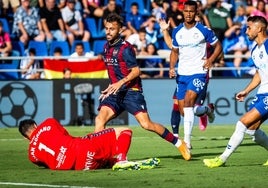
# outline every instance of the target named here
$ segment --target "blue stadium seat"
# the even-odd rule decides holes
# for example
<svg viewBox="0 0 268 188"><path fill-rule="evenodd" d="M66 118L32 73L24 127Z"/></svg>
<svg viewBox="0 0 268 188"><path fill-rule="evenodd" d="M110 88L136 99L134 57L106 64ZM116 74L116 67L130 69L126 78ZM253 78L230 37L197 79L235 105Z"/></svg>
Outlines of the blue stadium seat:
<svg viewBox="0 0 268 188"><path fill-rule="evenodd" d="M3 27L4 31L9 33L10 35L11 30L8 22L6 18L0 18L0 20L3 24Z"/></svg>
<svg viewBox="0 0 268 188"><path fill-rule="evenodd" d="M103 52L104 44L108 41L104 40L95 40L93 43L93 49L94 55L98 55L102 53Z"/></svg>
<svg viewBox="0 0 268 188"><path fill-rule="evenodd" d="M0 75L0 80L18 80L20 77L20 72L18 71L9 71L11 72L6 71L5 72L1 72ZM0 69L12 69L10 70L15 69L13 70L17 69L20 69L20 60L18 59L14 59L12 60L11 60L11 63L8 63L4 64L0 63ZM18 52L14 50L13 49L11 57L12 56L17 57L19 56L19 52ZM10 60L7 60L9 61L10 61Z"/></svg>
<svg viewBox="0 0 268 188"><path fill-rule="evenodd" d="M36 56L48 56L48 54L47 43L45 42L40 42L31 40L30 42L29 40L28 49L33 48L36 50Z"/></svg>
<svg viewBox="0 0 268 188"><path fill-rule="evenodd" d="M24 49L24 44L22 42L18 41L12 40L12 46L13 50L14 50L18 51L20 56L24 56L25 48Z"/></svg>
<svg viewBox="0 0 268 188"><path fill-rule="evenodd" d="M71 52L72 54L75 50L75 47L77 43L83 43L84 47L84 51L86 52L90 52L91 50L89 43L89 42L82 41L78 40L75 40L72 45L71 48Z"/></svg>
<svg viewBox="0 0 268 188"><path fill-rule="evenodd" d="M62 55L65 56L69 56L70 54L70 50L69 43L66 41L52 41L51 45L50 43L49 55L52 56L53 56L55 48L58 47L60 47L62 50Z"/></svg>
<svg viewBox="0 0 268 188"><path fill-rule="evenodd" d="M97 23L95 19L96 18L85 18L84 21L85 25L85 29L87 29L90 33L92 39L98 39L103 38L105 37L105 33L104 33L100 31L99 30L98 24Z"/></svg>

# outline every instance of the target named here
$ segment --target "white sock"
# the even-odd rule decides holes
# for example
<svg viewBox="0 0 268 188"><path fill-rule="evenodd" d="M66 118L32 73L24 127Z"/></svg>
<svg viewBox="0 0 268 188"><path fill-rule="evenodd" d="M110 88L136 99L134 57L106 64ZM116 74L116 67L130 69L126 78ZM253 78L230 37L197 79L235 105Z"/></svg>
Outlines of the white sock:
<svg viewBox="0 0 268 188"><path fill-rule="evenodd" d="M255 131L254 137L254 141L258 144L263 147L267 150L268 150L268 138L266 134L260 129L259 129Z"/></svg>
<svg viewBox="0 0 268 188"><path fill-rule="evenodd" d="M233 133L229 141L225 150L220 156L221 159L225 162L238 147L242 142L244 138L244 135L247 129L247 128L242 122L238 121L236 125L235 131Z"/></svg>
<svg viewBox="0 0 268 188"><path fill-rule="evenodd" d="M184 141L186 142L187 146L190 146L191 144L191 135L193 127L194 119L194 114L193 107L185 107L187 108L183 108L184 112Z"/></svg>

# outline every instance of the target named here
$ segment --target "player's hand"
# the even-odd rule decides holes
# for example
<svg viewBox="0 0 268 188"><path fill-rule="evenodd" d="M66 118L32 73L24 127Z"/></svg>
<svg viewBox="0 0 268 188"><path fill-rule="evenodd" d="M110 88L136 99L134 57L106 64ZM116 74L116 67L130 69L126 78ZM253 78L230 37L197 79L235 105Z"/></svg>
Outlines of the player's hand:
<svg viewBox="0 0 268 188"><path fill-rule="evenodd" d="M170 68L169 73L169 78L175 78L176 77L176 73L174 68Z"/></svg>
<svg viewBox="0 0 268 188"><path fill-rule="evenodd" d="M166 22L165 19L161 18L158 20L158 22L160 27L162 31L167 30L170 26L170 21Z"/></svg>
<svg viewBox="0 0 268 188"><path fill-rule="evenodd" d="M236 94L236 100L240 101L238 102L243 102L245 98L248 94L246 91L242 91Z"/></svg>
<svg viewBox="0 0 268 188"><path fill-rule="evenodd" d="M212 67L212 63L209 59L205 58L204 58L201 60L205 63L203 65L203 69L207 71Z"/></svg>
<svg viewBox="0 0 268 188"><path fill-rule="evenodd" d="M116 94L122 85L120 82L115 82L117 83L111 84L105 89L106 90L101 91L101 96L100 94L99 100L100 100L102 101L110 95L112 94Z"/></svg>

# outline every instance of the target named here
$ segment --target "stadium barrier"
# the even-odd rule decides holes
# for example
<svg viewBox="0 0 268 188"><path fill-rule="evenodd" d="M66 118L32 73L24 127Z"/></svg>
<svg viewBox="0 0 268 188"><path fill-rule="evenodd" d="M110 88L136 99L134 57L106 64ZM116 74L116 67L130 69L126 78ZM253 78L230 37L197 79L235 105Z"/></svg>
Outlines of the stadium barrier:
<svg viewBox="0 0 268 188"><path fill-rule="evenodd" d="M59 77L61 69L63 70L62 60L68 60L71 56L62 56L60 60L55 58L51 56L38 56L32 57L19 56L15 57L0 57L0 62L5 59L14 63L2 64L0 63L0 80L14 80L12 79L19 80L20 78L20 72L22 71L19 67L19 61L23 59L35 59L43 61L50 61L52 69L55 68L58 73L56 77L50 74L46 76L46 75L42 78L46 79L61 78ZM214 67L209 70L210 78L216 75L220 75L216 72L221 72L220 76L227 77L241 77L251 75L253 71L252 72L253 67L252 63L248 57L244 55L240 56L246 60L241 63L241 67L239 69L239 74L237 73L238 71L233 65L231 60L236 56L232 55L225 55L225 67ZM72 65L73 69L77 69L81 70L86 71L84 75L80 74L81 75L76 75L76 78L107 78L107 74L103 72L96 74L87 74L91 71L96 71L96 68L93 67L97 65L99 69L104 69L104 63L99 60L97 60L91 64L85 65L85 69L82 62L80 65L79 62L74 62L78 64ZM159 55L147 56L137 56L137 59L159 58L162 58L164 62L164 76L168 78L169 62L169 50L165 50L165 52ZM159 68L141 68L142 71L151 71L159 70ZM42 68L37 70L41 72L46 72L46 67ZM89 60L90 62L96 60ZM69 67L70 65L64 65ZM84 68L78 68L82 66ZM103 65L102 67L98 65Z"/></svg>
<svg viewBox="0 0 268 188"><path fill-rule="evenodd" d="M94 116L98 113L97 108L99 103L98 99L101 91L106 88L109 82L108 79L53 79L51 80L0 80L0 127L13 127L17 126L20 120L27 118L35 119L39 123L49 117L53 117L59 120L62 125L94 125ZM247 97L245 102L240 103L235 100L235 94L246 86L249 82L249 78L230 78L226 79L211 78L208 89L205 104L211 103L215 103L215 110L216 118L213 125L227 125L234 124L247 109L252 99L253 93ZM143 79L143 85L144 95L147 102L147 106L150 115L153 120L168 126L170 125L170 117L172 106L173 94L176 87L176 83L174 79ZM109 123L112 125L125 125L136 126L137 123L134 117L126 113L124 113ZM90 93L86 92L83 94L75 92L75 87L81 84L90 84L92 87ZM196 120L195 126L198 122Z"/></svg>

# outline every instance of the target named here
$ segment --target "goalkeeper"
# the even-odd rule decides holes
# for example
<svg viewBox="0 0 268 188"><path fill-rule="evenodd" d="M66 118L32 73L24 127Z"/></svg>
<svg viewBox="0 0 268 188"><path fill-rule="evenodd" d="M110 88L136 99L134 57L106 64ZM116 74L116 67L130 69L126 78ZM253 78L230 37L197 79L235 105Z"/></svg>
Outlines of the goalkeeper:
<svg viewBox="0 0 268 188"><path fill-rule="evenodd" d="M54 170L93 170L103 168L112 168L114 170L136 170L153 168L159 164L160 160L156 158L153 158L141 161L133 162L127 160L127 154L131 143L132 133L131 129L120 127L122 128L109 128L93 134L89 134L83 137L77 137L71 136L63 126L54 118L48 118L39 125L32 119L27 119L20 122L19 127L19 132L30 141L28 152L29 160L35 164L41 166Z"/></svg>

